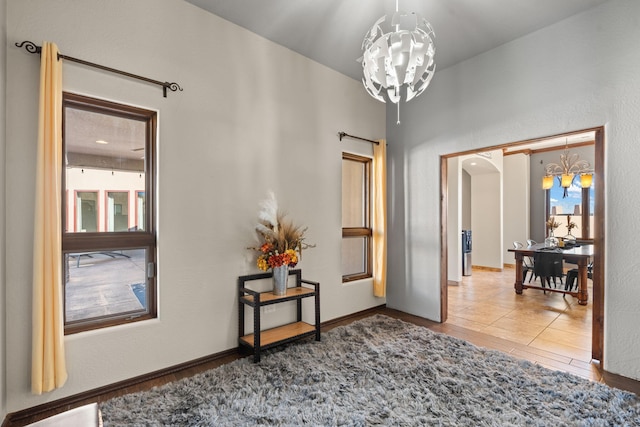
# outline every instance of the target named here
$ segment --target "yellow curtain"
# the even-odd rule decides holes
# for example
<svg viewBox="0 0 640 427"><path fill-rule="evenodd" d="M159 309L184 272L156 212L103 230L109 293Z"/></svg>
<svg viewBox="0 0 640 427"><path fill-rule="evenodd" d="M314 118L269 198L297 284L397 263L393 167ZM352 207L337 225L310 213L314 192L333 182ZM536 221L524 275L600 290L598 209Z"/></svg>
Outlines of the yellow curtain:
<svg viewBox="0 0 640 427"><path fill-rule="evenodd" d="M61 234L61 180L62 158L62 65L57 56L59 51L54 43L44 42L41 53L41 63L36 184L35 220L34 229L32 343L32 392L37 395L63 386L67 378L64 347L64 334L61 267L62 267Z"/></svg>
<svg viewBox="0 0 640 427"><path fill-rule="evenodd" d="M386 222L386 210L387 206L386 199L386 142L383 138L378 144L374 144L373 173L373 197L372 230L373 280L374 296L379 297L386 297L387 253Z"/></svg>

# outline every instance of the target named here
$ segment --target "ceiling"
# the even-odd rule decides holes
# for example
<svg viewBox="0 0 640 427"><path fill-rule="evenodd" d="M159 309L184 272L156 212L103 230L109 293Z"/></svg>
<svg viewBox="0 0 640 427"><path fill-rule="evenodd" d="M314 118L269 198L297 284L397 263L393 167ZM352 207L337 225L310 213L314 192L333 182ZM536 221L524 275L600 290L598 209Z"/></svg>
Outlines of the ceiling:
<svg viewBox="0 0 640 427"><path fill-rule="evenodd" d="M395 12L395 2L391 0L185 0L195 5L357 80L361 79L361 65L356 60L362 55L361 46L364 36L378 18ZM600 4L609 0L399 0L399 10L419 13L431 23L436 35L436 70L441 70Z"/></svg>
<svg viewBox="0 0 640 427"><path fill-rule="evenodd" d="M361 64L357 60L362 54L361 46L364 36L381 16L393 14L397 3L393 0L184 0L305 56L354 79L361 80L362 74ZM434 29L436 50L435 60L437 72L513 40L596 6L610 0L397 0L399 10L418 13L427 19ZM594 137L592 133L580 134L534 142L507 148L505 152L516 150L530 149L534 150L583 142Z"/></svg>

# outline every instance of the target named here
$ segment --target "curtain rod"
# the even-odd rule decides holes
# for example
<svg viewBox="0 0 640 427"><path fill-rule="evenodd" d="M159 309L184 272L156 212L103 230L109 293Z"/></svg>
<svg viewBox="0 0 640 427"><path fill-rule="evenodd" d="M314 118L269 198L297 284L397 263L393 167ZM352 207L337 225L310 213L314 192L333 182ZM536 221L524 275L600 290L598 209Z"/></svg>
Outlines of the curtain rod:
<svg viewBox="0 0 640 427"><path fill-rule="evenodd" d="M351 135L344 132L339 132L338 135L341 142L343 137L348 137L365 141L373 143L377 145L379 144L379 141L377 141L360 137Z"/></svg>
<svg viewBox="0 0 640 427"><path fill-rule="evenodd" d="M58 60L63 59L99 69L133 78L157 85L162 86L163 90L163 96L167 98L167 89L175 92L178 90L183 91L179 84L175 83L163 82L123 71L90 62L58 53ZM30 41L24 41L20 43L15 43L15 46L19 48L24 47L27 52L34 54L41 54L42 47Z"/></svg>

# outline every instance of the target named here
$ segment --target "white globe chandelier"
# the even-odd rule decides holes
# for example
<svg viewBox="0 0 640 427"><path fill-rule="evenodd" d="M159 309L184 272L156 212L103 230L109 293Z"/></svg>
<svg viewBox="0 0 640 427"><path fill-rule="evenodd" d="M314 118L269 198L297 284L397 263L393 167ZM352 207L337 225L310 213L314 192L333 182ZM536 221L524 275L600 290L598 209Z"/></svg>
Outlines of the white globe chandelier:
<svg viewBox="0 0 640 427"><path fill-rule="evenodd" d="M363 54L361 58L363 70L363 83L365 88L370 95L382 102L386 102L385 98L398 105L398 114L397 123L400 123L399 115L400 101L407 102L419 95L427 88L435 71L435 64L434 60L435 50L434 40L435 34L429 22L417 13L398 11L398 0L396 0L396 11L389 23L386 15L377 20L368 32L362 43ZM391 25L391 30L386 32L382 25Z"/></svg>

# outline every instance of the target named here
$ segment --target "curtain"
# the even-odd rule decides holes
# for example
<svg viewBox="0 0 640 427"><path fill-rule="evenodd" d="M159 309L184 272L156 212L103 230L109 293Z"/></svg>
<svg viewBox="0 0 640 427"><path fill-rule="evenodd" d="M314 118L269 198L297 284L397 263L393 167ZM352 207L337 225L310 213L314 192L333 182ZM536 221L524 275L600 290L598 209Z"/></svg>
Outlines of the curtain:
<svg viewBox="0 0 640 427"><path fill-rule="evenodd" d="M38 394L62 387L66 381L67 375L65 362L62 288L61 213L62 127L62 65L57 56L59 51L54 43L44 42L41 53L41 64L37 155L35 216L34 229L32 341L32 393Z"/></svg>
<svg viewBox="0 0 640 427"><path fill-rule="evenodd" d="M374 296L379 297L386 297L387 251L386 224L386 211L387 207L386 198L386 142L383 138L378 144L374 144L373 173L373 185L372 238L373 272L373 284Z"/></svg>

